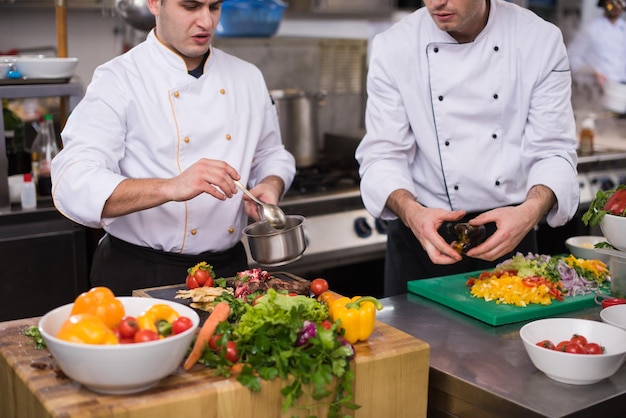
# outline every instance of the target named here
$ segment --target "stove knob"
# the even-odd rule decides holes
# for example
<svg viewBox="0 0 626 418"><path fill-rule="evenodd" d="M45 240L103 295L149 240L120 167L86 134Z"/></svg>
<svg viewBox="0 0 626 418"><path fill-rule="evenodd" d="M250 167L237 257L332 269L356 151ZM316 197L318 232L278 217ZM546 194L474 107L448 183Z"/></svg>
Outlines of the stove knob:
<svg viewBox="0 0 626 418"><path fill-rule="evenodd" d="M611 178L607 177L604 177L600 179L600 190L605 191L613 189L616 187L615 183Z"/></svg>
<svg viewBox="0 0 626 418"><path fill-rule="evenodd" d="M355 219L354 224L354 228L357 235L362 238L366 238L372 235L373 230L369 223L365 217L359 217Z"/></svg>
<svg viewBox="0 0 626 418"><path fill-rule="evenodd" d="M375 220L375 226L378 233L383 234L387 234L387 221L377 218Z"/></svg>

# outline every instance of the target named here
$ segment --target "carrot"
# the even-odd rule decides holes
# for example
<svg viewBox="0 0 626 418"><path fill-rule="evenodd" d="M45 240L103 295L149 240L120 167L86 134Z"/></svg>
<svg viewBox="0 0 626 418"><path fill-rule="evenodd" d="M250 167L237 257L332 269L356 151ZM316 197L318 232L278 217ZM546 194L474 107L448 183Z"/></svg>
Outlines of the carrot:
<svg viewBox="0 0 626 418"><path fill-rule="evenodd" d="M230 312L230 306L225 302L220 302L215 307L199 331L195 342L189 355L186 359L183 365L184 370L189 370L200 358L205 347L214 333L219 323L226 321L228 319Z"/></svg>

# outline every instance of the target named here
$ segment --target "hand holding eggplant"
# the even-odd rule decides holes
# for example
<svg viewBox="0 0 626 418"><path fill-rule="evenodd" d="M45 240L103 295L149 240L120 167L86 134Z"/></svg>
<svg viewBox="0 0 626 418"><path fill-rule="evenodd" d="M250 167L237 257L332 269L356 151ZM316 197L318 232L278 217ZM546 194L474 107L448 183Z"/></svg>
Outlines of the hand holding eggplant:
<svg viewBox="0 0 626 418"><path fill-rule="evenodd" d="M482 243L485 237L486 233L484 225L476 226L478 227L473 226L468 223L459 223L455 224L449 223L447 225L448 233L456 235L457 239L452 245L455 250L461 254L465 254L470 249Z"/></svg>

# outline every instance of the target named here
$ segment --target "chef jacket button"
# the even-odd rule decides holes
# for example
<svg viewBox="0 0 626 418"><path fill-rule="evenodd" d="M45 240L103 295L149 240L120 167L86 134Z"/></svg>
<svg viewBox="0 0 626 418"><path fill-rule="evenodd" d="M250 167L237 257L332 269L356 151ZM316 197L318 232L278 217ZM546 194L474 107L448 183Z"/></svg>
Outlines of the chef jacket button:
<svg viewBox="0 0 626 418"><path fill-rule="evenodd" d="M492 138L495 139L497 138L497 134L493 133L495 134L492 134Z"/></svg>
<svg viewBox="0 0 626 418"><path fill-rule="evenodd" d="M449 146L450 145L450 141L445 141L445 146Z"/></svg>
<svg viewBox="0 0 626 418"><path fill-rule="evenodd" d="M436 47L432 50L436 53L440 52L439 51L438 47Z"/></svg>
<svg viewBox="0 0 626 418"><path fill-rule="evenodd" d="M498 97L499 97L497 93L494 93L493 96L494 99L498 99Z"/></svg>
<svg viewBox="0 0 626 418"><path fill-rule="evenodd" d="M176 91L173 93L174 97L178 98L180 95L181 94L177 91Z"/></svg>
<svg viewBox="0 0 626 418"><path fill-rule="evenodd" d="M228 233L232 234L233 232L234 234L235 229L233 227L229 227L231 228L228 228Z"/></svg>
<svg viewBox="0 0 626 418"><path fill-rule="evenodd" d="M193 229L190 231L192 235L196 235L197 234L197 230L195 229Z"/></svg>
<svg viewBox="0 0 626 418"><path fill-rule="evenodd" d="M441 101L443 101L443 96L438 96L438 100Z"/></svg>
<svg viewBox="0 0 626 418"><path fill-rule="evenodd" d="M230 134L226 134L225 138L227 139L225 140L231 140L232 138Z"/></svg>
<svg viewBox="0 0 626 418"><path fill-rule="evenodd" d="M496 53L499 49L499 47L498 46L494 46L494 51L496 51Z"/></svg>
<svg viewBox="0 0 626 418"><path fill-rule="evenodd" d="M498 180L496 180L495 185L498 186L500 185L500 181Z"/></svg>
<svg viewBox="0 0 626 418"><path fill-rule="evenodd" d="M225 89L221 88L223 89L220 89L220 94L223 94L221 95L225 94L226 90L225 92Z"/></svg>
<svg viewBox="0 0 626 418"><path fill-rule="evenodd" d="M189 137L185 137L184 140L185 144L186 143L190 142L190 138Z"/></svg>
<svg viewBox="0 0 626 418"><path fill-rule="evenodd" d="M459 186L457 185L455 185L454 188L454 190L459 190Z"/></svg>

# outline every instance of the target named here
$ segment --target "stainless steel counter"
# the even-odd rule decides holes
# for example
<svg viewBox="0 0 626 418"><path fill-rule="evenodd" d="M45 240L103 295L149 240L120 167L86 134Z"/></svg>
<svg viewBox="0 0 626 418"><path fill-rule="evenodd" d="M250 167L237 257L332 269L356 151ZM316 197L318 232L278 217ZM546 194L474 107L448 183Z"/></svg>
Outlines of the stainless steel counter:
<svg viewBox="0 0 626 418"><path fill-rule="evenodd" d="M564 384L551 380L534 367L526 353L519 335L519 330L526 322L494 327L416 295L408 294L381 299L385 307L378 315L377 319L428 343L430 347L429 404L429 417L478 417L482 418L545 417L626 417L626 365L611 378L595 384L582 386ZM600 306L574 312L567 316L599 320Z"/></svg>

